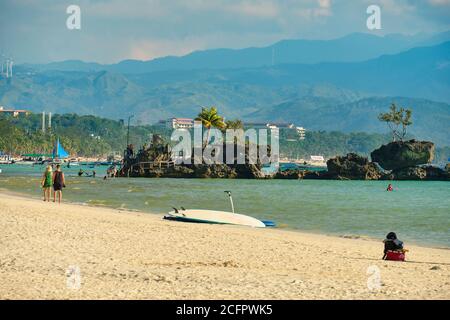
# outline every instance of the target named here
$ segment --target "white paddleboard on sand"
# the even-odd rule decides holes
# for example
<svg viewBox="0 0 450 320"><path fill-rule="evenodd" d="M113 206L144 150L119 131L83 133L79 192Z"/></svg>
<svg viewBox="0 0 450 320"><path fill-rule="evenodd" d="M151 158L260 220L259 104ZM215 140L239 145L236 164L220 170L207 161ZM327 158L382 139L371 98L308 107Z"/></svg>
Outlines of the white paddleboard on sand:
<svg viewBox="0 0 450 320"><path fill-rule="evenodd" d="M252 217L240 214L230 212L222 211L207 210L195 209L184 210L180 209L177 213L175 210L168 213L164 218L171 220L174 220L188 222L206 223L217 224L223 224L242 225L246 226L263 228L266 225L261 221Z"/></svg>

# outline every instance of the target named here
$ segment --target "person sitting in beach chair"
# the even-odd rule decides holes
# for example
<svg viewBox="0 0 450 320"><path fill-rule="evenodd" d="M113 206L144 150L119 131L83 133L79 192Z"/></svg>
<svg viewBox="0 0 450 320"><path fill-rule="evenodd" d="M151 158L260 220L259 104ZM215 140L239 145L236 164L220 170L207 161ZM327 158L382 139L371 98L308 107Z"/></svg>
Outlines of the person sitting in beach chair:
<svg viewBox="0 0 450 320"><path fill-rule="evenodd" d="M399 240L394 232L389 232L387 235L385 240L383 240L384 244L384 255L382 259L384 260L403 261L405 260L405 252L408 251L403 248L403 242Z"/></svg>

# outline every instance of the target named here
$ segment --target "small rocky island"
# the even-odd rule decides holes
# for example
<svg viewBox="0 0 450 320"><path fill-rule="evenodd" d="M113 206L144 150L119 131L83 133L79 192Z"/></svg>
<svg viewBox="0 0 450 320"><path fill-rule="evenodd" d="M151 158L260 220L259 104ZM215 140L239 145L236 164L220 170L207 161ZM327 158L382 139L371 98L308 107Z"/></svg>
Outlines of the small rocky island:
<svg viewBox="0 0 450 320"><path fill-rule="evenodd" d="M371 152L371 162L365 157L354 154L349 154L343 157L337 157L327 161L328 172L325 174L331 179L349 179L372 180L449 180L449 171L430 165L434 157L435 147L432 142L422 141L410 140L392 142L377 149Z"/></svg>
<svg viewBox="0 0 450 320"><path fill-rule="evenodd" d="M448 163L445 170L431 165L435 155L435 144L428 141L404 140L407 134L407 127L412 124L411 117L412 113L411 109L399 108L393 103L388 112L379 114L379 120L388 123L392 136L392 142L373 150L370 155L371 161L366 157L353 153L332 158L327 161L327 171L312 171L297 169L282 170L272 173L264 173L261 158L254 161L248 161L249 145L245 144L244 153L245 162L238 165L237 156L229 165L223 161L219 164L208 164L203 161L196 161L192 155L190 163L199 163L197 164L177 164L173 159L169 144L165 144L160 136L154 134L151 146L143 146L139 152L135 154L132 145L128 146L124 158L123 165L119 173L119 176L138 177L199 178L230 178L253 179L321 179L344 180L439 180L446 181L450 180L450 169ZM203 109L198 118L209 128L216 121L216 127L223 128L227 127L217 113L216 107L209 109ZM227 150L232 150L234 156L238 152L236 143L223 143L218 150L222 159L227 159ZM270 158L270 149L268 145L266 152ZM191 150L191 154L195 155L195 150Z"/></svg>
<svg viewBox="0 0 450 320"><path fill-rule="evenodd" d="M235 155L233 164L211 164L201 163L195 164L193 155L190 164L176 164L172 158L170 148L168 144L164 144L162 138L155 135L150 146L145 146L134 156L130 150L127 150L124 160L123 166L119 173L122 176L156 178L154 177L177 178L231 178L254 179L263 179L268 177L262 171L263 166L259 158L255 164L249 162L248 155L249 148L246 144L245 151L245 164L237 164L237 158ZM221 148L223 158L226 159L227 150L234 148L234 155L238 154L236 145L224 143ZM196 151L192 150L191 154L194 155ZM270 147L267 152L270 157Z"/></svg>
<svg viewBox="0 0 450 320"><path fill-rule="evenodd" d="M434 143L427 141L405 140L407 133L407 129L412 123L412 109L399 108L393 103L390 107L388 112L379 114L378 119L388 125L392 135L392 142L372 151L370 155L371 161L367 158L354 153L350 153L345 156L338 156L327 161L327 172L300 172L297 170L291 170L277 173L274 178L296 179L301 178L351 180L442 180L446 181L450 180L450 169L448 163L445 170L431 165L435 155L435 147Z"/></svg>
<svg viewBox="0 0 450 320"><path fill-rule="evenodd" d="M154 138L150 146L144 146L136 155L128 150L119 176L157 178L155 177L178 178L218 178L263 179L320 179L343 180L439 180L446 181L450 180L449 168L445 170L429 165L434 157L435 147L432 142L411 140L407 141L396 141L382 146L371 153L372 162L366 157L354 153L350 153L344 156L338 156L327 161L327 171L312 171L296 169L292 169L269 174L263 173L263 167L258 158L257 164L250 164L248 160L248 145L246 149L245 164L236 164L236 158L234 164L176 164L171 158L170 147L162 142L159 136ZM236 152L236 146L224 144L222 148L226 157L226 150L234 147Z"/></svg>

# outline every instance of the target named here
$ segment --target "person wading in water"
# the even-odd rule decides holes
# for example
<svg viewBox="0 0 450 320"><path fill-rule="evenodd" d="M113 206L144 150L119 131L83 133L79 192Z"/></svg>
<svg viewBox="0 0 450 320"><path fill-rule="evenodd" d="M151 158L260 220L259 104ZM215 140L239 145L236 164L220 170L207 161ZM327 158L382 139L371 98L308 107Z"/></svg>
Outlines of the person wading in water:
<svg viewBox="0 0 450 320"><path fill-rule="evenodd" d="M56 195L58 198L58 202L61 203L62 197L62 188L65 187L65 179L64 174L61 170L61 166L59 164L56 166L56 170L53 175L53 190L54 188L53 196L53 202L56 202Z"/></svg>

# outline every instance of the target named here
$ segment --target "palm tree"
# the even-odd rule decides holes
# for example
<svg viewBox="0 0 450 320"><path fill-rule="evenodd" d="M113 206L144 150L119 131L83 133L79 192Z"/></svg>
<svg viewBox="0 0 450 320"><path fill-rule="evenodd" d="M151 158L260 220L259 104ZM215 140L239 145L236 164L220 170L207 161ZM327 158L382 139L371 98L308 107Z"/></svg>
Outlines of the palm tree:
<svg viewBox="0 0 450 320"><path fill-rule="evenodd" d="M244 127L243 122L241 120L237 119L233 120L230 120L226 121L225 126L226 124L226 129L243 129Z"/></svg>
<svg viewBox="0 0 450 320"><path fill-rule="evenodd" d="M225 127L224 132L225 130L226 129L230 129L235 130L244 129L244 125L242 121L238 119L234 119L236 120L229 120L225 122ZM237 144L237 140L238 140L236 136L234 138L234 144Z"/></svg>
<svg viewBox="0 0 450 320"><path fill-rule="evenodd" d="M207 128L207 136L204 145L206 146L209 140L210 132L211 128L216 128L221 129L225 128L225 124L223 121L223 117L219 116L216 108L215 107L207 108L203 107L201 111L195 120L200 121L202 122L202 126L206 128Z"/></svg>

